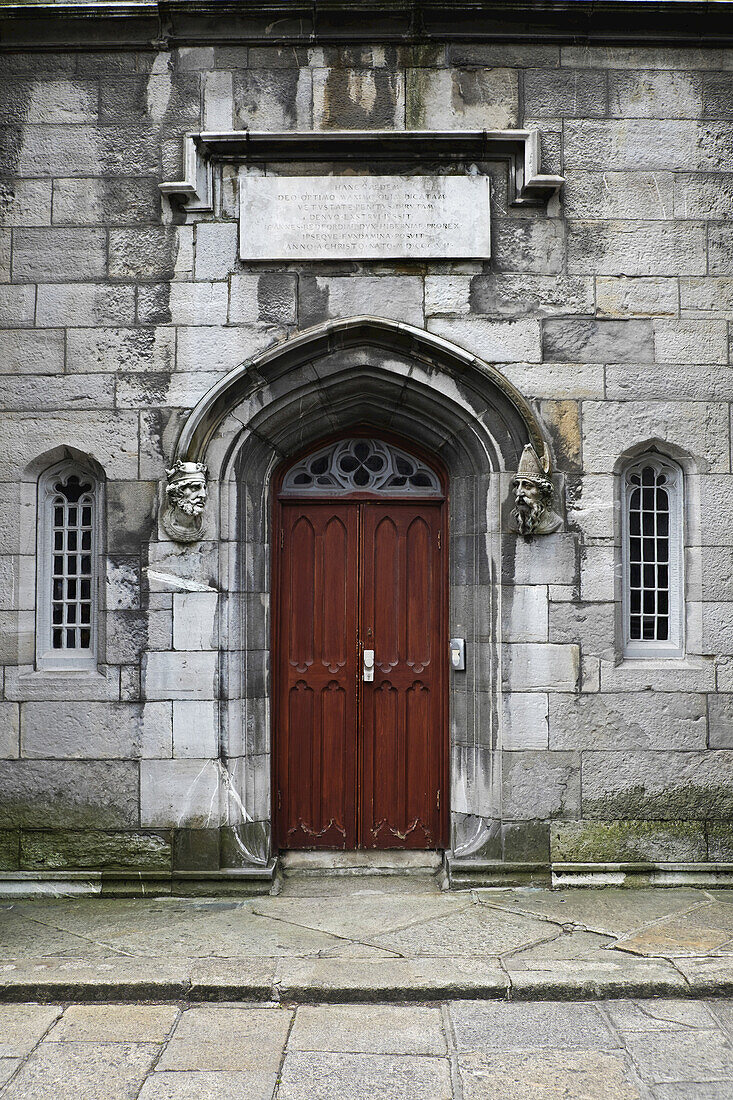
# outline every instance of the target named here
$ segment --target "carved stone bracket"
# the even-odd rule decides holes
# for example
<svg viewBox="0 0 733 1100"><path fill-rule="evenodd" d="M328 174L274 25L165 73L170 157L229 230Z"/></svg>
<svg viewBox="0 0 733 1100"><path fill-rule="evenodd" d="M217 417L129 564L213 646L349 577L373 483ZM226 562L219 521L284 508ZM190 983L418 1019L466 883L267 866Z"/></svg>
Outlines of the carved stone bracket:
<svg viewBox="0 0 733 1100"><path fill-rule="evenodd" d="M179 458L167 472L167 483L161 513L161 523L165 531L175 541L187 543L198 541L202 536L204 513L208 492L207 486L208 472L206 465L200 462L181 461Z"/></svg>
<svg viewBox="0 0 733 1100"><path fill-rule="evenodd" d="M528 443L523 450L517 472L512 484L514 503L512 518L516 531L528 541L536 536L553 533L562 526L562 518L553 508L554 498L554 489L550 474L550 462L549 453L546 446L541 460L532 446Z"/></svg>
<svg viewBox="0 0 733 1100"><path fill-rule="evenodd" d="M503 161L509 164L510 201L512 205L540 205L556 194L564 182L564 177L539 173L541 138L539 130L517 129L488 131L287 131L283 132L243 131L190 133L184 136L184 179L160 184L162 193L183 203L189 212L211 212L213 208L213 167L215 163L257 164L294 161L367 162L414 164L495 162Z"/></svg>

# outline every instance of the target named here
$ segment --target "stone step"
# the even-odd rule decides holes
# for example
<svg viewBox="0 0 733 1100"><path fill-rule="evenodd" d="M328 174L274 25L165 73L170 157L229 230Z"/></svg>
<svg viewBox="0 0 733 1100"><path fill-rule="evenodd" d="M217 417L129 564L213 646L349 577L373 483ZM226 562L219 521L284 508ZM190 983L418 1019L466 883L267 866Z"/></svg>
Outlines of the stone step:
<svg viewBox="0 0 733 1100"><path fill-rule="evenodd" d="M315 851L289 851L280 853L280 867L284 876L303 875L392 875L433 874L438 872L443 864L443 853L436 851L351 851L319 850Z"/></svg>

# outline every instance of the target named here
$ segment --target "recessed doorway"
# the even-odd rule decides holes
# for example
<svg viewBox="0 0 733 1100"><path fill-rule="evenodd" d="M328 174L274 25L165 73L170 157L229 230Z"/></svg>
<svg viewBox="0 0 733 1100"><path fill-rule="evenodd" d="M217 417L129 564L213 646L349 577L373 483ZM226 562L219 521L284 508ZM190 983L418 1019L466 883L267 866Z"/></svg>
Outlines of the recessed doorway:
<svg viewBox="0 0 733 1100"><path fill-rule="evenodd" d="M383 438L358 434L322 445L283 470L275 485L273 654L274 814L277 846L284 849L437 849L445 846L447 815L447 558L445 477L434 464Z"/></svg>

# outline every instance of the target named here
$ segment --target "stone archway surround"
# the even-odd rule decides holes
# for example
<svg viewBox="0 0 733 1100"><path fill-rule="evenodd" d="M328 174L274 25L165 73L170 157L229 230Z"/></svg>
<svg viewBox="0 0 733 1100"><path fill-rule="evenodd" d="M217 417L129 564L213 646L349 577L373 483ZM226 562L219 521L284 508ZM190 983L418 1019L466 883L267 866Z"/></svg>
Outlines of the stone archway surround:
<svg viewBox="0 0 733 1100"><path fill-rule="evenodd" d="M222 861L230 866L267 863L270 852L270 573L271 477L278 464L324 437L359 427L388 431L439 457L450 473L449 634L467 639L467 670L450 676L451 848L463 857L492 850L501 829L501 621L502 538L510 476L527 441L539 449L545 441L533 409L495 369L435 336L392 322L359 318L320 327L283 344L229 375L193 411L179 439L176 457L205 461L218 488L218 530L221 590L219 614L221 822L227 825Z"/></svg>

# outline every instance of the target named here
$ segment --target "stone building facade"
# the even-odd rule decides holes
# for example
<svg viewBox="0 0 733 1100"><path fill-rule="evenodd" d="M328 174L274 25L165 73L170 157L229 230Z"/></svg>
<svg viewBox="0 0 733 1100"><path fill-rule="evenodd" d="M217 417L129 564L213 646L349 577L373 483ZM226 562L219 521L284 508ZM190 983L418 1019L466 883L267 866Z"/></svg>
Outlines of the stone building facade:
<svg viewBox="0 0 733 1100"><path fill-rule="evenodd" d="M370 437L419 457L445 480L447 602L440 643L446 689L442 841L452 882L577 881L727 882L733 862L733 573L730 323L733 318L733 23L723 3L713 27L702 3L500 4L251 4L147 3L129 9L109 3L0 9L0 434L1 554L0 851L3 891L25 889L30 878L81 890L268 890L283 838L274 832L279 727L272 710L278 634L273 629L274 496L284 467L333 440ZM239 181L249 177L469 175L490 180L490 259L240 260ZM546 492L537 530L518 530L516 472ZM448 638L465 639L465 670L450 667Z"/></svg>

